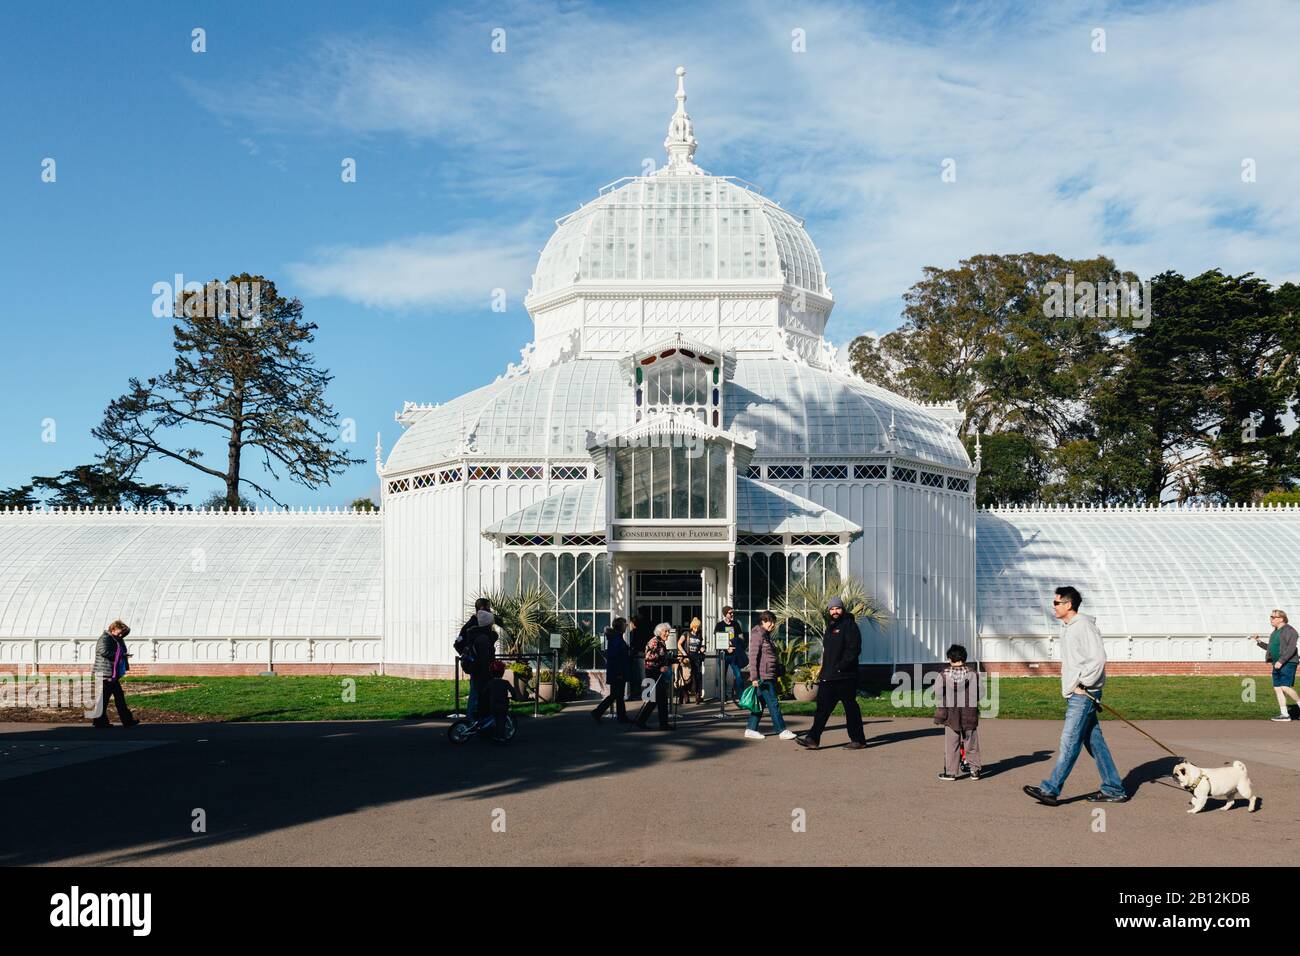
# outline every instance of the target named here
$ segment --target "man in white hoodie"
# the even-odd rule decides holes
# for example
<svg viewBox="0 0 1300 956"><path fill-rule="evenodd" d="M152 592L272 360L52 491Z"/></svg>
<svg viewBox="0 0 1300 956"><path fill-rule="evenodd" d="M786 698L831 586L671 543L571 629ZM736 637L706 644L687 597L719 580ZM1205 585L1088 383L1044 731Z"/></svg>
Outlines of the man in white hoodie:
<svg viewBox="0 0 1300 956"><path fill-rule="evenodd" d="M1067 699L1067 710L1055 767L1051 775L1039 787L1025 786L1025 793L1042 803L1051 806L1058 805L1060 792L1078 757L1081 746L1085 747L1096 763L1102 783L1101 789L1086 798L1092 803L1123 803L1128 798L1102 733L1098 719L1098 705L1093 699L1100 700L1105 679L1105 653L1102 639L1093 617L1078 614L1083 599L1077 589L1068 586L1056 589L1053 604L1054 614L1064 625L1061 641L1061 695Z"/></svg>

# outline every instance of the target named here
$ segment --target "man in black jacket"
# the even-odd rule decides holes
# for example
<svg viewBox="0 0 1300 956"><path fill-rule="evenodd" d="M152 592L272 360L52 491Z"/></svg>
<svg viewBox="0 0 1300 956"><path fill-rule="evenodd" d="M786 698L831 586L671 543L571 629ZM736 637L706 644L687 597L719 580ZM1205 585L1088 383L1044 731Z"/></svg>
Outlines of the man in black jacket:
<svg viewBox="0 0 1300 956"><path fill-rule="evenodd" d="M820 737L837 703L843 703L850 742L847 749L864 749L866 744L860 709L856 699L859 657L861 652L861 636L853 615L846 612L842 600L836 596L828 602L829 625L823 639L823 650L813 726L806 736L798 738L797 743L806 749L815 750L819 748Z"/></svg>

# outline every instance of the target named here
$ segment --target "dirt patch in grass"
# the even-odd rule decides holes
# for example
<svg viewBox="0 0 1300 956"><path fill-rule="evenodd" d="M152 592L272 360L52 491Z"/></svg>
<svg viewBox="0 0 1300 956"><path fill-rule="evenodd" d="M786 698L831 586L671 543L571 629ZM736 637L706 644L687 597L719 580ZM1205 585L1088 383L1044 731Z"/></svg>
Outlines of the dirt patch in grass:
<svg viewBox="0 0 1300 956"><path fill-rule="evenodd" d="M89 723L82 708L57 708L23 707L21 708L0 708L0 722L35 723ZM147 708L132 708L133 715L142 723L190 723L220 721L223 719L205 715L187 714ZM118 724L115 710L110 710L114 725Z"/></svg>
<svg viewBox="0 0 1300 956"><path fill-rule="evenodd" d="M201 686L197 683L149 682L132 682L123 686L128 695L128 701L131 697L161 694L190 689Z"/></svg>

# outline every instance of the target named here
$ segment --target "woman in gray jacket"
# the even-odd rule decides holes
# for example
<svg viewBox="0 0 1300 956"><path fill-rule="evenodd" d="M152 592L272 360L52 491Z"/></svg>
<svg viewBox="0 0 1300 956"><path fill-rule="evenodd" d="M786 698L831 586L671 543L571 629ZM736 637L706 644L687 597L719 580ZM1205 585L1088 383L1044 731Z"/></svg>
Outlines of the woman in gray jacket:
<svg viewBox="0 0 1300 956"><path fill-rule="evenodd" d="M1292 718L1288 711L1286 697L1290 697L1296 706L1300 706L1300 698L1294 688L1297 665L1300 655L1297 647L1299 635L1294 627L1290 625L1288 615L1279 608L1271 612L1270 619L1273 629L1267 642L1263 642L1258 634L1252 636L1259 647L1266 649L1266 660L1272 664L1272 683L1279 707L1279 715L1272 717L1272 721L1288 721Z"/></svg>
<svg viewBox="0 0 1300 956"><path fill-rule="evenodd" d="M129 634L130 628L119 619L111 623L98 640L91 677L98 682L98 698L89 716L93 717L92 724L95 728L105 729L111 726L107 709L108 697L112 695L122 727L132 727L139 722L132 714L126 703L121 681L129 667L125 637Z"/></svg>

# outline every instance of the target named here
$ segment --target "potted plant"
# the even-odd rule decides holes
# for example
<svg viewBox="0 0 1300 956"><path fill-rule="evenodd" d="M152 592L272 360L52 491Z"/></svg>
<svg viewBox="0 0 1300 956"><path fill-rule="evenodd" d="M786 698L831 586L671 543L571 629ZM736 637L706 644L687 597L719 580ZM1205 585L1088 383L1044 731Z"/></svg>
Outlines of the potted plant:
<svg viewBox="0 0 1300 956"><path fill-rule="evenodd" d="M856 578L832 576L825 583L804 577L788 587L784 596L774 603L773 610L779 624L787 629L787 638L776 643L784 661L787 652L791 660L786 665L787 673L792 675L809 653L819 653L829 621L826 609L831 598L839 598L843 601L846 611L854 617L865 639L867 627L882 630L888 623L888 616L880 603L870 595ZM797 683L791 676L791 684Z"/></svg>
<svg viewBox="0 0 1300 956"><path fill-rule="evenodd" d="M557 675L553 674L551 670L545 669L540 674L538 686L538 697L543 702L566 701L576 699L584 695L585 689L584 682L577 677L562 672Z"/></svg>
<svg viewBox="0 0 1300 956"><path fill-rule="evenodd" d="M511 661L506 664L506 671L505 678L512 683L516 692L522 696L530 694L530 682L533 676L532 666L525 661Z"/></svg>
<svg viewBox="0 0 1300 956"><path fill-rule="evenodd" d="M811 701L816 699L817 693L817 681L820 671L820 665L803 664L794 670L793 675L792 693L797 701Z"/></svg>
<svg viewBox="0 0 1300 956"><path fill-rule="evenodd" d="M500 591L475 592L469 601L469 607L473 606L474 599L485 597L491 602L496 624L503 632L498 644L498 653L505 655L528 654L545 644L548 635L556 629L558 623L550 593L535 587L515 593Z"/></svg>
<svg viewBox="0 0 1300 956"><path fill-rule="evenodd" d="M537 687L537 697L541 702L548 703L555 701L557 698L557 684L555 676L551 670L545 669L540 672Z"/></svg>

